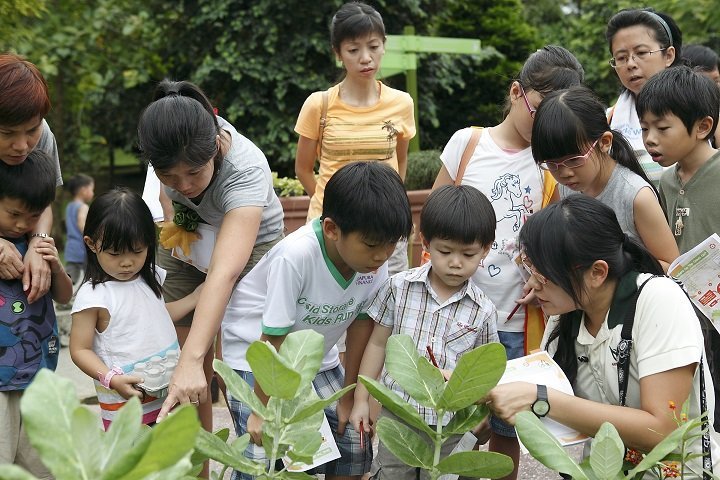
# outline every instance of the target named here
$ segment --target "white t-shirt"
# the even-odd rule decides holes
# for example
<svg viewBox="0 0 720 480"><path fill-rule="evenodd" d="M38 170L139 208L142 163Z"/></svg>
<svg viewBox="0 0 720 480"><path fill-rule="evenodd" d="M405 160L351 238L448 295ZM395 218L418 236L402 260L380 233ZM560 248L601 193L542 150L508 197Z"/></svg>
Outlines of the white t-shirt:
<svg viewBox="0 0 720 480"><path fill-rule="evenodd" d="M108 368L112 368L116 366L122 368L125 374L129 374L137 362L147 362L154 356L166 357L169 350L180 351L174 325L166 308L162 297L158 298L141 276L131 281L108 281L92 286L90 282L84 283L78 291L72 307L72 314L91 308L104 308L110 313L110 321L108 327L102 332L95 332L93 343L93 350ZM95 385L101 407L114 404L124 404L125 400L115 391L104 388L95 378ZM162 399L149 399L142 405L144 420L153 421L162 405ZM101 408L101 416L105 422L111 421L117 410L113 408ZM165 278L166 271L156 266L156 273L162 285Z"/></svg>
<svg viewBox="0 0 720 480"><path fill-rule="evenodd" d="M467 166L461 184L475 187L488 197L495 211L497 223L494 242L488 256L472 278L496 306L498 313L498 331L522 332L524 328L524 309L520 309L511 319L506 319L516 305L515 300L522 296L523 279L517 266L513 261L519 250L518 237L521 227L532 213L540 210L542 203L543 175L532 156L530 147L515 153L509 153L495 144L487 127L482 133L477 146ZM472 133L471 127L456 131L441 154L441 159L451 178L456 178L460 160Z"/></svg>
<svg viewBox="0 0 720 480"><path fill-rule="evenodd" d="M626 398L626 406L641 409L640 378L699 362L704 353L704 343L700 323L689 301L679 286L670 278L654 278L647 283L638 298L632 333L633 341ZM576 396L605 404L619 405L619 396L616 353L618 344L621 338L622 323L609 330L607 314L605 321L595 338L589 333L582 321L575 344L576 354L587 358L588 362L578 362L578 370L574 390ZM714 464L717 464L719 444L712 426L715 401L712 377L704 360L705 386ZM700 416L700 388L699 373L696 372L690 394L688 417L692 419ZM550 333L554 330L559 317L550 317L541 346L545 346ZM637 281L638 286L649 278L650 274L639 274ZM553 355L557 345L557 339L546 349ZM691 449L701 454L701 445L697 442ZM697 460L691 463L694 469L698 466Z"/></svg>
<svg viewBox="0 0 720 480"><path fill-rule="evenodd" d="M291 234L274 246L238 284L227 307L222 326L223 360L235 370L250 371L246 358L247 347L264 333L271 335L285 335L293 331L311 329L324 335L324 357L320 372L338 366L339 361L336 343L352 321L362 314L360 321L371 321L365 312L376 291L388 277L386 262L377 272L361 274L357 273L348 280L344 279L327 255L319 219L315 219Z"/></svg>

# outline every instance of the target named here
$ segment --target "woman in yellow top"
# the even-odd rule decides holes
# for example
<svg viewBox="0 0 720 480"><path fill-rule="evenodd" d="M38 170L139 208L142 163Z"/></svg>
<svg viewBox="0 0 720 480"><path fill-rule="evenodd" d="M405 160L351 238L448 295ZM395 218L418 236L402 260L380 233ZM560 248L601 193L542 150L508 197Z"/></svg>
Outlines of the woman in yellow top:
<svg viewBox="0 0 720 480"><path fill-rule="evenodd" d="M384 161L405 178L409 140L416 134L412 99L407 93L388 87L375 78L385 51L385 30L382 18L374 8L359 2L351 2L342 6L333 17L330 28L331 44L337 59L343 63L346 74L342 81L328 90L311 94L302 107L295 128L299 135L295 167L296 175L311 198L308 220L321 216L324 187L332 174L347 164L356 161ZM319 174L317 179L314 172L315 160L319 159ZM325 126L320 126L325 109ZM325 94L327 103L323 106Z"/></svg>

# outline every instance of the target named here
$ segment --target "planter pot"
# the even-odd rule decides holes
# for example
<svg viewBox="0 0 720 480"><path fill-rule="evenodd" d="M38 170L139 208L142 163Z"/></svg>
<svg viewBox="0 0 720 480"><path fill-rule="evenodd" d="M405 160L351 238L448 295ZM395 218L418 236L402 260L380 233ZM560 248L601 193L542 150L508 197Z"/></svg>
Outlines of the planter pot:
<svg viewBox="0 0 720 480"><path fill-rule="evenodd" d="M310 201L310 197L306 195L305 196L285 197L279 197L284 213L285 236L293 232L305 224Z"/></svg>
<svg viewBox="0 0 720 480"><path fill-rule="evenodd" d="M425 190L415 190L407 192L410 203L414 227L409 242L408 254L411 268L419 265L422 251L422 247L419 234L420 218L420 211L431 191L431 189ZM296 230L306 223L306 218L310 200L310 196L298 196L294 197L280 197L280 201L284 211L285 235L289 234Z"/></svg>

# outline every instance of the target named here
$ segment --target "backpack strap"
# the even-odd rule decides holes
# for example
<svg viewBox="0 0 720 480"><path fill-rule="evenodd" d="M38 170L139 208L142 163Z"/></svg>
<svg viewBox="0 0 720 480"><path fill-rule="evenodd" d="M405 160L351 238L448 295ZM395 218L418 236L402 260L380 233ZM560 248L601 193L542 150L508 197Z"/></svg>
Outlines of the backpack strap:
<svg viewBox="0 0 720 480"><path fill-rule="evenodd" d="M472 127L472 132L469 140L463 152L459 165L454 184L457 186L460 185L465 172L466 168L479 141L483 128L484 127Z"/></svg>
<svg viewBox="0 0 720 480"><path fill-rule="evenodd" d="M638 297L646 284L652 279L657 277L654 275L642 283L633 296L625 316L621 333L621 339L618 344L617 349L617 361L618 379L619 401L621 406L626 406L626 397L629 373L630 357L633 343L632 338L632 331Z"/></svg>
<svg viewBox="0 0 720 480"><path fill-rule="evenodd" d="M321 157L323 136L325 127L326 127L329 96L329 89L322 92L322 101L321 114L319 123L319 127L317 155L319 161Z"/></svg>

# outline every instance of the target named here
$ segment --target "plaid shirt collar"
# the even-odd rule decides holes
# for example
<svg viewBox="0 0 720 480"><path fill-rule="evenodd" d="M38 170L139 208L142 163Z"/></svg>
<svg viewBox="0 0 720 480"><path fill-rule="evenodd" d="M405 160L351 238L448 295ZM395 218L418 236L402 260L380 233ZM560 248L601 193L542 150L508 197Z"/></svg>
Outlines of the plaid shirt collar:
<svg viewBox="0 0 720 480"><path fill-rule="evenodd" d="M458 301L466 295L475 303L480 304L482 293L474 282L467 280L466 281L460 290L447 299L444 303L450 303ZM410 273L408 274L406 278L408 282L419 282L424 283L429 292L434 292L430 284L429 273L431 266L431 262L427 262Z"/></svg>

